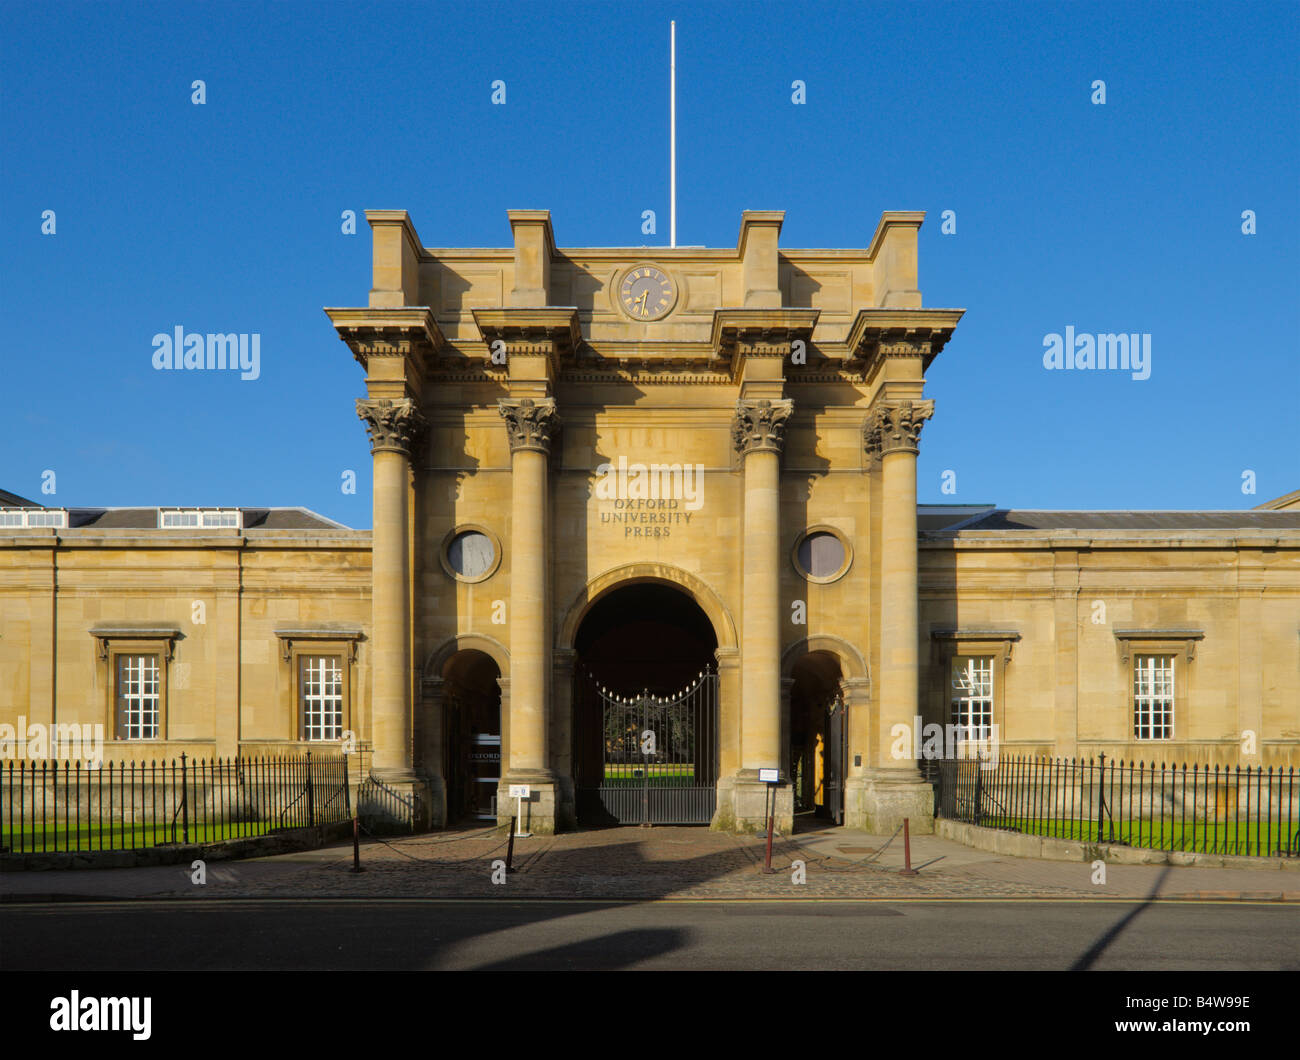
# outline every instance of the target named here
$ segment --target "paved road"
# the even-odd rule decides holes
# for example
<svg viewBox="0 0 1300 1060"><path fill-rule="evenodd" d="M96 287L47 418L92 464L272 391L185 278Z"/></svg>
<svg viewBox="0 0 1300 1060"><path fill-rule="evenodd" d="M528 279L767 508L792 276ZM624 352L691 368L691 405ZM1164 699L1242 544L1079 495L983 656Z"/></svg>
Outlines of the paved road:
<svg viewBox="0 0 1300 1060"><path fill-rule="evenodd" d="M1266 903L996 902L687 901L624 903L528 901L367 900L205 900L192 902L54 903L0 907L1 966L8 970L429 969L952 969L1060 969L1153 970L1300 969L1300 915L1293 906Z"/></svg>

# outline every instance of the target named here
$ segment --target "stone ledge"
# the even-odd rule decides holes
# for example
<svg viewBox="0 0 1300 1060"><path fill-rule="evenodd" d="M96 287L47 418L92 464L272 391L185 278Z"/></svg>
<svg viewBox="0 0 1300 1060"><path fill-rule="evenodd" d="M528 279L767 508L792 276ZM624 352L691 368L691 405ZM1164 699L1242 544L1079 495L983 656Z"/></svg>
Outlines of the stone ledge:
<svg viewBox="0 0 1300 1060"><path fill-rule="evenodd" d="M352 835L351 820L334 824L289 830L271 835L227 840L203 844L192 843L147 847L134 850L29 853L0 853L0 872L126 868L186 864L194 860L219 861L268 856L314 849Z"/></svg>
<svg viewBox="0 0 1300 1060"><path fill-rule="evenodd" d="M1097 844L1009 832L936 817L935 834L973 848L1011 856L1055 861L1086 862L1101 860L1109 864L1146 865L1165 865L1187 867L1243 868L1268 871L1300 872L1300 858L1240 856L1154 850L1107 843Z"/></svg>

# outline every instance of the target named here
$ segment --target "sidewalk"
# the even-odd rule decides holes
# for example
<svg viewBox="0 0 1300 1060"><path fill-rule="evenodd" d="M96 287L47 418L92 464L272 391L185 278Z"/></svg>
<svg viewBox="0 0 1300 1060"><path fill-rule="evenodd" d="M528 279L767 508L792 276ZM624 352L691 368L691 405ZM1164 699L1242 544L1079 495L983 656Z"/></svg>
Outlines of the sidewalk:
<svg viewBox="0 0 1300 1060"><path fill-rule="evenodd" d="M1300 902L1300 874L1273 870L1124 865L1106 865L1106 883L1094 883L1090 864L1028 859L981 851L935 836L914 837L910 847L918 876L902 877L903 841L846 829L830 829L774 839L771 876L763 873L764 841L693 828L667 827L602 829L515 841L514 870L503 883L493 883L494 862L506 858L507 839L489 827L362 843L362 874L353 873L351 845L242 861L209 861L205 885L191 883L191 870L184 866L0 873L0 901L39 900L50 898L225 897L266 898L340 897L553 898L634 900L655 899L1113 899L1247 899ZM804 862L804 883L795 882L797 860Z"/></svg>

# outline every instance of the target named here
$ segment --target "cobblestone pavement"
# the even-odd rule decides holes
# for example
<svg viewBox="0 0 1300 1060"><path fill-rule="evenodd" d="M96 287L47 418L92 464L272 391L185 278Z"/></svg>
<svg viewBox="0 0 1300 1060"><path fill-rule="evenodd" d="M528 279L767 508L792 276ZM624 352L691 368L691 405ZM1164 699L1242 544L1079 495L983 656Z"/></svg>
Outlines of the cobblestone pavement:
<svg viewBox="0 0 1300 1060"><path fill-rule="evenodd" d="M363 873L353 873L351 845L238 862L209 862L204 886L193 883L189 866L0 874L0 895L78 894L107 896L246 897L381 897L643 899L1028 898L1214 898L1300 901L1300 872L1128 865L1106 866L1106 883L1095 883L1093 867L1085 863L1043 861L983 852L932 835L912 839L912 863L921 870L914 876L902 876L902 839L836 829L774 839L771 874L763 873L764 840L683 827L605 829L516 840L513 873L498 872L507 853L507 838L493 829L470 829L363 843Z"/></svg>

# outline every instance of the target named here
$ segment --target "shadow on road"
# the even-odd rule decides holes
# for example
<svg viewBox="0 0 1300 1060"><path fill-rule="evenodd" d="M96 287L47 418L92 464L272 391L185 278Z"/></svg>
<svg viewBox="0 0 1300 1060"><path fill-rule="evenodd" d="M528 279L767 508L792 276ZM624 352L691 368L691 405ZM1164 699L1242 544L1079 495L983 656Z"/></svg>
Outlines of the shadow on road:
<svg viewBox="0 0 1300 1060"><path fill-rule="evenodd" d="M1166 865L1157 878L1146 898L1117 922L1092 945L1071 967L1072 971L1090 970L1106 950L1153 901L1157 896L1164 880L1173 867Z"/></svg>
<svg viewBox="0 0 1300 1060"><path fill-rule="evenodd" d="M641 929L614 932L597 938L584 940L567 945L544 949L478 966L475 970L548 971L571 969L578 970L619 970L646 959L671 953L684 945L688 933L673 929Z"/></svg>

